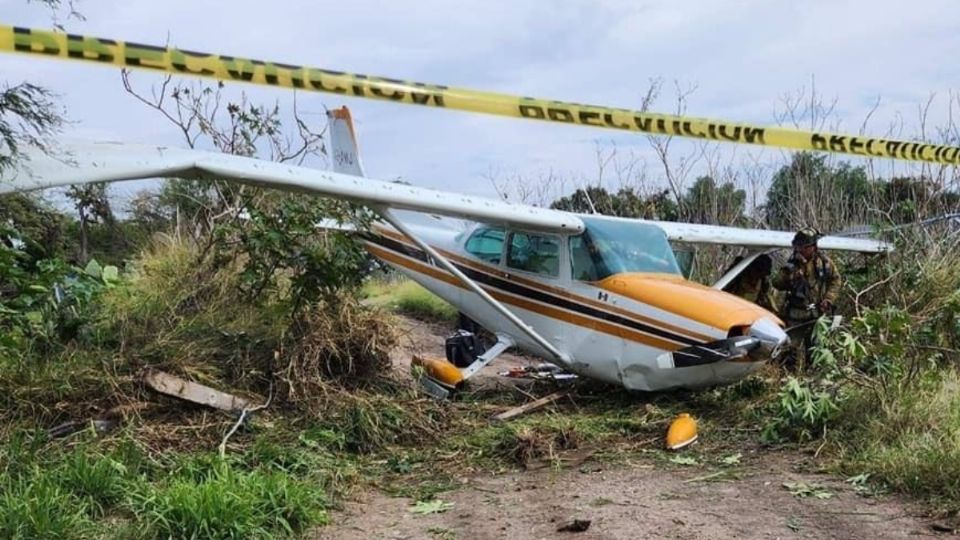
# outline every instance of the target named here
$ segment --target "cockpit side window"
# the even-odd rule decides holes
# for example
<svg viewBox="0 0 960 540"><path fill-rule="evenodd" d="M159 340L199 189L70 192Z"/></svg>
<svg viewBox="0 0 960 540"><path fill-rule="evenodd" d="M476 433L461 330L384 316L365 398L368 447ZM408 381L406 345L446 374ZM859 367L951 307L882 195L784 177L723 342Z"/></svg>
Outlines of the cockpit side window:
<svg viewBox="0 0 960 540"><path fill-rule="evenodd" d="M502 229L484 227L476 230L467 241L465 245L465 250L482 260L494 264L500 264L505 236L505 231Z"/></svg>
<svg viewBox="0 0 960 540"><path fill-rule="evenodd" d="M560 265L560 242L558 237L537 235L515 231L511 236L508 248L507 267L553 277L558 277Z"/></svg>
<svg viewBox="0 0 960 540"><path fill-rule="evenodd" d="M572 278L581 281L598 281L610 275L610 273L603 261L596 253L596 247L592 245L590 238L585 234L577 236L573 236L569 238L569 243L571 274Z"/></svg>

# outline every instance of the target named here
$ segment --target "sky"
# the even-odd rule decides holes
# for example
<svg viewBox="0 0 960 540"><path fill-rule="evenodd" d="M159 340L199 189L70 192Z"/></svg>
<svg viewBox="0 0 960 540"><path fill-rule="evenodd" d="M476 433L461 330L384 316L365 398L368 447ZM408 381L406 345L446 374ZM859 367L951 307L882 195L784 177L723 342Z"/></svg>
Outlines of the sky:
<svg viewBox="0 0 960 540"><path fill-rule="evenodd" d="M663 91L650 110L673 113L677 106L675 87L696 89L686 99L687 115L773 125L784 110L784 96L816 89L828 103L836 103L827 125L843 132L856 133L879 97L880 103L866 127L866 133L883 137L894 124L903 139L919 135L918 108L933 97L928 124L946 124L951 92L959 90L960 66L953 60L960 49L960 2L948 0L889 1L686 0L524 1L481 0L396 2L303 0L207 2L196 0L80 0L75 4L86 20L59 19L69 32L367 74L585 103L638 109L652 79L664 80ZM598 151L606 155L614 149L621 163L636 161L633 171L658 185L664 172L648 139L642 135L384 103L325 94L297 92L298 111L317 129L323 128L325 108L349 105L357 125L367 175L459 192L495 196L490 176L508 184L513 178L561 177L567 192L598 177ZM118 68L0 54L0 80L12 85L27 79L57 93L71 121L64 131L65 138L184 145L177 128L124 92ZM699 158L696 143L674 140L669 155L674 168L687 158L691 176L745 163L777 165L788 155L781 151L719 145L711 148L712 159ZM0 24L51 28L51 13L36 1L0 0ZM227 99L280 104L288 111L294 95L290 90L231 84L225 90ZM875 174L888 175L911 172L914 165L878 159ZM134 72L134 85L147 92L163 78L157 74ZM323 160L308 165L324 169Z"/></svg>

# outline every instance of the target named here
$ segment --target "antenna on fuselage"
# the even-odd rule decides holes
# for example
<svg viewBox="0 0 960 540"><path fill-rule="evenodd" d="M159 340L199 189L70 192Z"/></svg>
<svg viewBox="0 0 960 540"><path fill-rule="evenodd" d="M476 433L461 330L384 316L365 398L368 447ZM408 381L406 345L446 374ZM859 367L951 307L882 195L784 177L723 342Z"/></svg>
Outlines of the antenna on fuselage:
<svg viewBox="0 0 960 540"><path fill-rule="evenodd" d="M584 188L583 191L589 206L592 214L598 214L598 213L592 200L592 199L589 194L588 188Z"/></svg>

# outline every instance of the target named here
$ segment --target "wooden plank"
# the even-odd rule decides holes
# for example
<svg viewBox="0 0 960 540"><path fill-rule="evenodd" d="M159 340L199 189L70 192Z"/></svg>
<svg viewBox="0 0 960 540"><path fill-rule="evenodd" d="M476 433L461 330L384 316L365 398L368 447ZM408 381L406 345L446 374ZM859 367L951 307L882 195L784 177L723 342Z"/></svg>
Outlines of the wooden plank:
<svg viewBox="0 0 960 540"><path fill-rule="evenodd" d="M245 399L193 382L182 379L171 374L156 370L148 370L144 375L143 380L148 387L160 393L202 405L229 412L238 412L250 406L249 402Z"/></svg>
<svg viewBox="0 0 960 540"><path fill-rule="evenodd" d="M567 395L568 391L558 391L541 398L511 409L493 416L491 419L498 422L507 420L535 410L547 405Z"/></svg>

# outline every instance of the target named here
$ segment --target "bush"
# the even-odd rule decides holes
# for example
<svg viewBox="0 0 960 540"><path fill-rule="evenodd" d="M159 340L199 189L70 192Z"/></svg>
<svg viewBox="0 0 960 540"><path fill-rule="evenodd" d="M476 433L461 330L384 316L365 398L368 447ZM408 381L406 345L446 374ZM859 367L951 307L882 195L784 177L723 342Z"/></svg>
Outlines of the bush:
<svg viewBox="0 0 960 540"><path fill-rule="evenodd" d="M289 351L289 363L283 371L283 378L289 390L289 398L296 401L309 398L315 384L325 381L335 381L352 386L371 382L388 374L392 366L390 355L398 341L398 334L389 315L378 309L363 306L354 298L345 296L339 300L317 303L301 314L291 327L291 345Z"/></svg>
<svg viewBox="0 0 960 540"><path fill-rule="evenodd" d="M812 388L810 383L792 376L787 378L775 402L768 407L769 418L761 433L761 439L766 442L778 442L786 440L805 442L818 437L838 409L832 395L824 391Z"/></svg>
<svg viewBox="0 0 960 540"><path fill-rule="evenodd" d="M227 379L234 383L249 370L265 372L286 321L276 316L279 308L270 295L251 303L238 297L241 267L238 263L217 268L198 263L199 250L195 245L168 237L162 237L134 263L130 280L104 294L98 329L102 345L114 348L137 364L147 364L176 371L190 371L194 377L210 381Z"/></svg>

